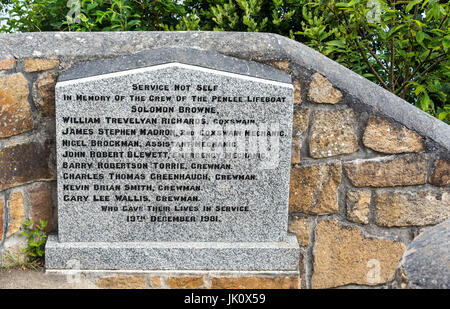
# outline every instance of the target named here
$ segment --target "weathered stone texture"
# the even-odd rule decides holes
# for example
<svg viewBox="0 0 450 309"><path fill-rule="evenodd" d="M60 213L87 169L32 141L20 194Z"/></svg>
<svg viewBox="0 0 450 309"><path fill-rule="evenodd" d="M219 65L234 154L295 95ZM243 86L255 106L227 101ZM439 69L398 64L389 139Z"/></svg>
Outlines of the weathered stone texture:
<svg viewBox="0 0 450 309"><path fill-rule="evenodd" d="M268 278L262 277L252 276L250 277L217 277L211 279L211 288L214 289L300 289L300 278L296 276L297 277L288 277Z"/></svg>
<svg viewBox="0 0 450 309"><path fill-rule="evenodd" d="M151 277L148 279L149 285L150 287L154 289L161 289L162 287L161 280L162 278L158 276L153 276L155 277Z"/></svg>
<svg viewBox="0 0 450 309"><path fill-rule="evenodd" d="M301 137L299 136L295 136L292 138L291 157L291 164L296 164L300 163L301 159Z"/></svg>
<svg viewBox="0 0 450 309"><path fill-rule="evenodd" d="M357 160L344 164L345 171L353 185L357 187L381 187L404 186L425 184L427 179L427 158L423 155L405 155L401 156L363 160Z"/></svg>
<svg viewBox="0 0 450 309"><path fill-rule="evenodd" d="M37 108L41 115L51 117L55 116L55 90L56 80L58 75L57 73L49 72L42 78L35 82L33 90L33 96L35 104Z"/></svg>
<svg viewBox="0 0 450 309"><path fill-rule="evenodd" d="M4 196L0 195L0 243L2 243L3 238L4 234L5 222L4 223L5 215L4 217L5 205L5 200Z"/></svg>
<svg viewBox="0 0 450 309"><path fill-rule="evenodd" d="M59 60L55 59L49 59L31 58L27 58L26 60L25 58L25 63L24 68L25 72L33 72L49 70L54 68L60 64Z"/></svg>
<svg viewBox="0 0 450 309"><path fill-rule="evenodd" d="M317 214L338 213L338 187L340 183L342 170L340 163L333 163L328 165L317 165L297 167L293 167L291 170L290 195L290 211L295 212L297 211L309 214Z"/></svg>
<svg viewBox="0 0 450 309"><path fill-rule="evenodd" d="M305 134L308 128L308 124L310 111L307 109L302 109L302 108L297 110L294 114L293 119L293 134L296 135L301 135Z"/></svg>
<svg viewBox="0 0 450 309"><path fill-rule="evenodd" d="M16 62L16 60L14 59L3 59L5 60L0 60L0 71L5 70L9 70L13 69Z"/></svg>
<svg viewBox="0 0 450 309"><path fill-rule="evenodd" d="M437 186L446 186L450 185L450 158L440 158L442 159L438 159L434 162L433 171L430 177L430 183Z"/></svg>
<svg viewBox="0 0 450 309"><path fill-rule="evenodd" d="M287 60L283 61L274 61L270 62L270 66L271 65L276 68L285 72L289 72L290 70L289 65L290 67L290 65L289 61L285 61Z"/></svg>
<svg viewBox="0 0 450 309"><path fill-rule="evenodd" d="M294 89L294 104L301 104L301 86L299 81L295 80L293 83Z"/></svg>
<svg viewBox="0 0 450 309"><path fill-rule="evenodd" d="M317 103L321 103L334 104L338 103L342 99L342 94L339 90L335 89L331 83L324 77L320 73L316 73L312 75L309 91L309 99Z"/></svg>
<svg viewBox="0 0 450 309"><path fill-rule="evenodd" d="M52 229L52 218L53 212L52 207L51 184L44 182L34 184L27 188L27 192L31 205L31 218L34 224L39 224L40 220L47 221L47 225L45 229L46 232L50 232Z"/></svg>
<svg viewBox="0 0 450 309"><path fill-rule="evenodd" d="M8 215L9 219L8 230L7 236L9 237L15 233L19 232L25 219L24 198L22 192L16 191L10 194L8 205Z"/></svg>
<svg viewBox="0 0 450 309"><path fill-rule="evenodd" d="M26 238L18 231L14 234L7 238L5 238L0 251L0 265L6 267L17 267L17 266L27 262L28 258L26 253L23 252L28 246Z"/></svg>
<svg viewBox="0 0 450 309"><path fill-rule="evenodd" d="M316 240L314 252L314 273L312 279L312 288L330 288L349 284L378 285L384 283L393 276L406 246L402 243L393 241L388 239L368 237L364 236L359 228L351 226L347 226L341 225L337 220L319 221L316 231Z"/></svg>
<svg viewBox="0 0 450 309"><path fill-rule="evenodd" d="M294 113L293 120L293 138L291 158L291 163L295 164L300 163L301 157L301 145L308 128L308 124L310 111L307 109L299 109Z"/></svg>
<svg viewBox="0 0 450 309"><path fill-rule="evenodd" d="M28 95L29 95L27 79L20 73L9 75L0 78L0 138L10 137L31 130L33 127L33 121L32 121L30 108L28 102Z"/></svg>
<svg viewBox="0 0 450 309"><path fill-rule="evenodd" d="M346 206L347 204L347 219L350 221L362 224L369 224L369 216L370 210L369 208L371 200L371 194L372 194L370 190L351 190L347 192Z"/></svg>
<svg viewBox="0 0 450 309"><path fill-rule="evenodd" d="M143 276L117 276L115 277L102 278L96 281L96 285L101 288L108 289L146 289L146 278Z"/></svg>
<svg viewBox="0 0 450 309"><path fill-rule="evenodd" d="M177 289L194 289L202 287L204 285L204 281L203 277L199 276L196 276L192 277L171 277L167 279L167 284L170 288Z"/></svg>
<svg viewBox="0 0 450 309"><path fill-rule="evenodd" d="M357 123L355 114L352 109L344 109L346 110L323 111L314 112L309 141L309 152L311 157L316 158L321 158L335 156L343 154L350 154L358 151L358 140L356 134L356 127Z"/></svg>
<svg viewBox="0 0 450 309"><path fill-rule="evenodd" d="M450 244L449 240L450 230L450 219L438 225L428 228L411 242L408 246L403 260L403 264L405 275L411 288L438 289L450 289L450 266L449 268L450 259L449 255L450 251Z"/></svg>
<svg viewBox="0 0 450 309"><path fill-rule="evenodd" d="M52 142L48 141L42 144L35 142L29 142L6 147L0 150L0 190L2 190L15 186L33 181L53 179L55 176L55 166L54 157L51 150L52 146Z"/></svg>
<svg viewBox="0 0 450 309"><path fill-rule="evenodd" d="M365 146L378 152L394 154L399 153L416 152L420 152L424 150L424 142L421 136L403 126L395 126L382 118L376 117L370 117L367 124L363 137L363 142Z"/></svg>
<svg viewBox="0 0 450 309"><path fill-rule="evenodd" d="M290 224L289 227L289 232L296 234L298 242L301 246L308 246L309 244L309 223L307 218L294 218Z"/></svg>
<svg viewBox="0 0 450 309"><path fill-rule="evenodd" d="M450 217L450 190L439 191L429 190L413 191L395 190L393 191L381 191L377 192L377 197L375 205L375 220L377 225L389 227L400 226L419 226L436 224L441 222Z"/></svg>

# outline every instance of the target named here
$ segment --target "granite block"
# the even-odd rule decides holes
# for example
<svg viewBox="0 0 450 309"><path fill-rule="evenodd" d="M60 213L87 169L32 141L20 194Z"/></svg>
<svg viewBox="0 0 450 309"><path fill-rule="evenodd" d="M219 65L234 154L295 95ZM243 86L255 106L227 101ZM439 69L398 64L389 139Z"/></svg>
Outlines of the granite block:
<svg viewBox="0 0 450 309"><path fill-rule="evenodd" d="M46 268L51 270L60 269L73 269L77 267L81 270L209 270L273 271L294 271L298 269L299 251L297 240L295 236L289 235L286 242L154 242L95 242L91 243L85 242L59 242L57 235L51 235L47 241L46 250Z"/></svg>
<svg viewBox="0 0 450 309"><path fill-rule="evenodd" d="M100 242L197 241L212 242L247 241L251 242L286 241L287 229L290 160L293 102L293 88L288 75L267 66L223 56L186 50L177 51L170 50L148 53L141 57L134 56L105 60L100 63L86 63L61 75L56 87L56 118L57 138L59 239L63 242ZM191 60L196 64L203 56L207 60L202 64L213 68L183 63ZM229 68L225 72L216 68Z"/></svg>

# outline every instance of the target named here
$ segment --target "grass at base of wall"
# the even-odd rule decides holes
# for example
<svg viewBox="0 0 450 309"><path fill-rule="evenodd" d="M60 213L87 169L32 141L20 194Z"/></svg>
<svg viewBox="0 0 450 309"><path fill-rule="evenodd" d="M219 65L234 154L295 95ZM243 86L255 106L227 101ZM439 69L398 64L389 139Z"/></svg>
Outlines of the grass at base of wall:
<svg viewBox="0 0 450 309"><path fill-rule="evenodd" d="M26 270L40 270L44 269L44 260L42 259L30 261L26 261L28 260L16 256L9 251L5 251L2 258L0 262L0 271L19 270L17 269Z"/></svg>

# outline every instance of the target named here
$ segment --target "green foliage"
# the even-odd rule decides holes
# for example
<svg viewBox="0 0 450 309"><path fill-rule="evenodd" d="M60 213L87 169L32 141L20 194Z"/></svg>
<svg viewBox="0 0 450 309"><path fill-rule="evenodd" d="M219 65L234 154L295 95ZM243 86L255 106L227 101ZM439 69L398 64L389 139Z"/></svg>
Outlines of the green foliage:
<svg viewBox="0 0 450 309"><path fill-rule="evenodd" d="M449 16L450 11L448 2L433 0L391 1L378 1L356 0L346 1L324 0L313 0L303 7L303 15L302 30L295 33L308 45L410 102L430 114L450 124L448 97L450 90L449 70L450 64L449 50L450 44Z"/></svg>
<svg viewBox="0 0 450 309"><path fill-rule="evenodd" d="M235 31L266 32L277 33L286 36L293 37L293 32L300 27L301 17L301 8L305 1L291 0L286 1L280 0L217 0L213 1L209 0L185 0L183 4L187 12L194 12L199 18L199 29L203 30L226 31ZM187 30L198 30L196 28Z"/></svg>
<svg viewBox="0 0 450 309"><path fill-rule="evenodd" d="M161 24L162 27L164 31L190 31L201 30L200 25L200 18L198 14L197 13L196 9L192 9L192 11L190 12L186 12L184 16L182 16L176 25Z"/></svg>
<svg viewBox="0 0 450 309"><path fill-rule="evenodd" d="M450 70L449 53L450 41L449 18L450 10L448 1L429 0L213 0L72 0L0 0L0 4L9 4L8 9L11 16L0 30L4 32L49 31L107 31L200 30L268 32L290 37L307 45L410 102L433 116L450 123L450 106L448 102ZM67 3L72 3L72 7L67 7Z"/></svg>
<svg viewBox="0 0 450 309"><path fill-rule="evenodd" d="M27 237L27 241L28 247L24 249L23 253L27 253L29 262L33 262L41 260L44 256L44 247L47 239L47 235L43 232L47 224L47 221L40 220L40 225L33 225L32 221L28 219L23 224L24 230L21 234Z"/></svg>
<svg viewBox="0 0 450 309"><path fill-rule="evenodd" d="M81 0L77 1L59 0L10 0L13 6L9 11L11 17L6 25L1 30L5 32L54 31L127 31L140 30L144 31L163 30L165 25L177 25L186 13L183 6L174 0Z"/></svg>
<svg viewBox="0 0 450 309"><path fill-rule="evenodd" d="M5 9L6 11L6 6L10 4L10 0L0 0L0 12L4 11Z"/></svg>

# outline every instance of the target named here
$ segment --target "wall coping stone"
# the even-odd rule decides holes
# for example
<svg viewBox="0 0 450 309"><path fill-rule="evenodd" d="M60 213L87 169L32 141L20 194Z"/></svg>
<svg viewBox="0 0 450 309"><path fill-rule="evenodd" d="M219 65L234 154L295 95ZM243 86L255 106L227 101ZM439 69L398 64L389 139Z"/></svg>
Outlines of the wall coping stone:
<svg viewBox="0 0 450 309"><path fill-rule="evenodd" d="M290 76L284 72L267 65L253 62L250 62L209 51L191 49L189 48L156 48L158 49L144 51L131 55L121 56L114 58L97 60L79 63L73 66L70 70L59 75L58 82L78 79L136 69L150 66L161 65L171 63L179 63L198 66L236 74L242 75L291 84L292 80Z"/></svg>

